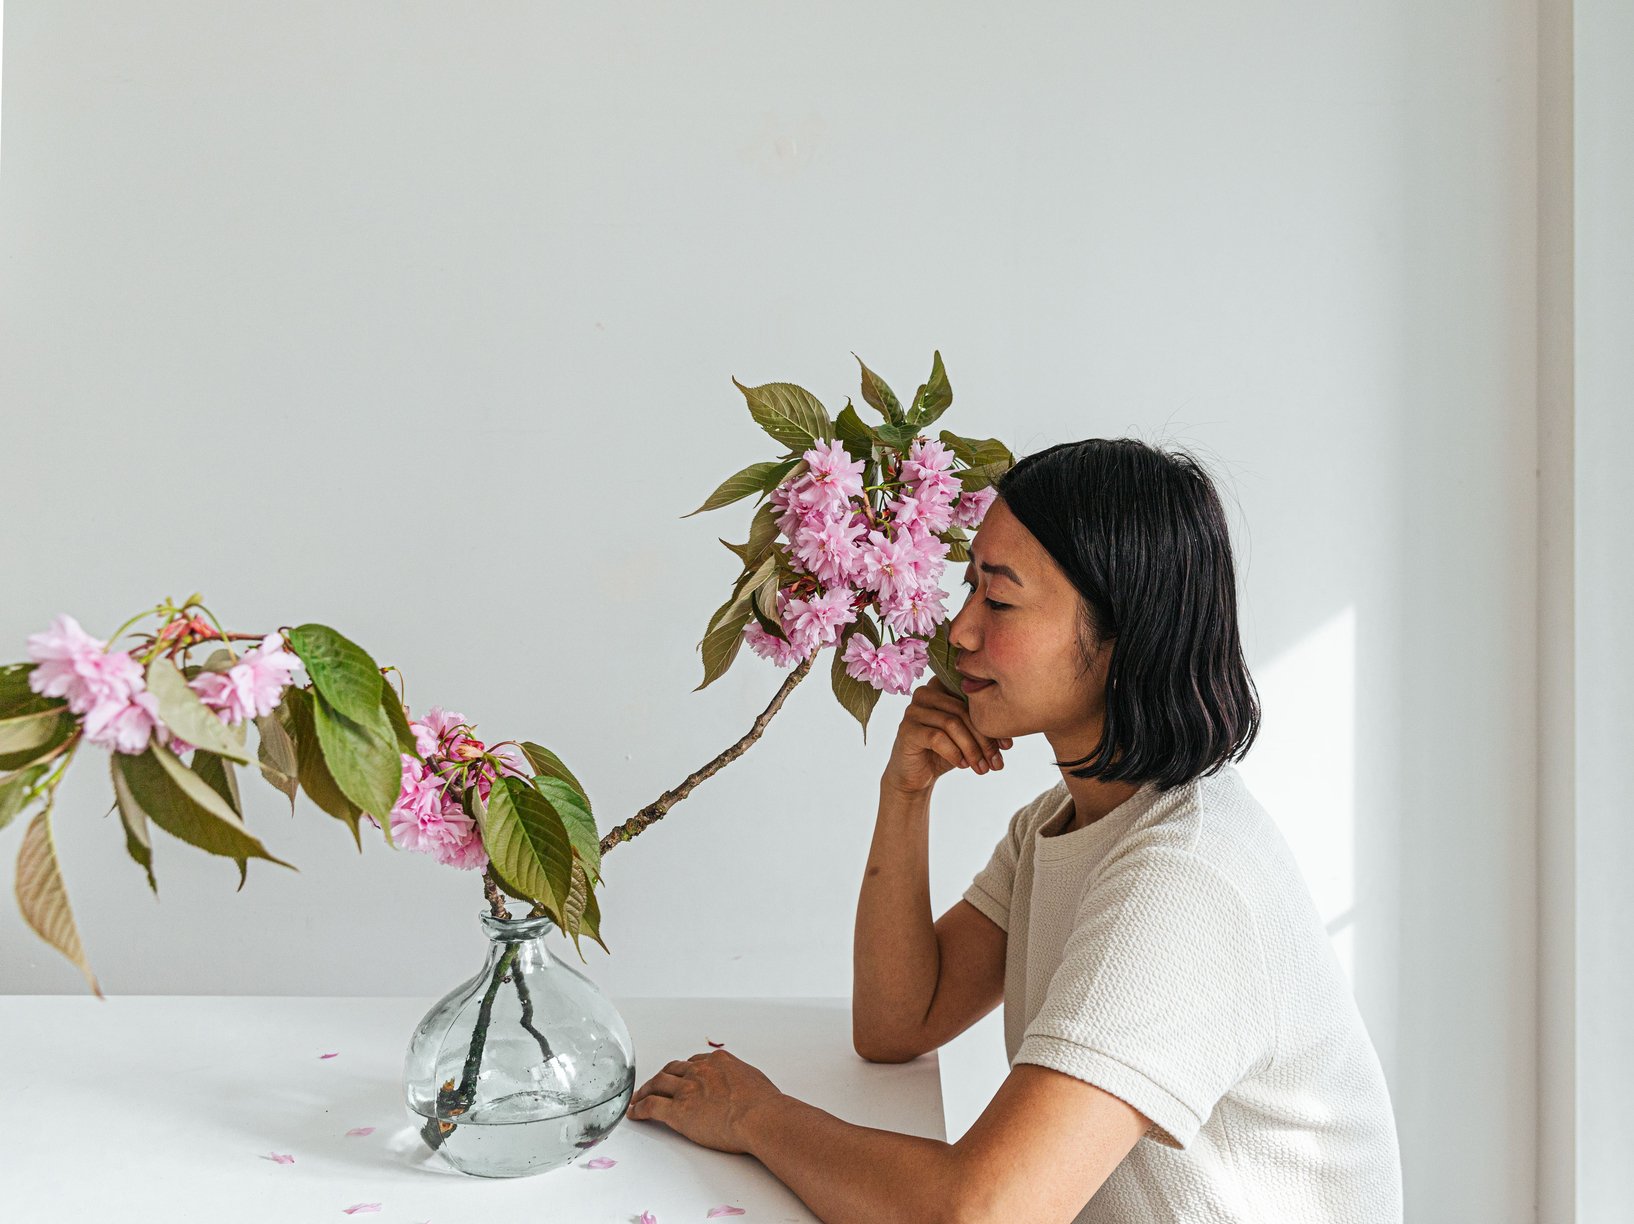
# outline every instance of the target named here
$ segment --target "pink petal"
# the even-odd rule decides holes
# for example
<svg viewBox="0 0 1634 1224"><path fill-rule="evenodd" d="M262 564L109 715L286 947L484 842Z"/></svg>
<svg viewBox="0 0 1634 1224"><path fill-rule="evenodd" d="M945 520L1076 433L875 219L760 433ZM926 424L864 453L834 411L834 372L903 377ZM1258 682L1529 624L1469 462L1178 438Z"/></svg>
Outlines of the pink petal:
<svg viewBox="0 0 1634 1224"><path fill-rule="evenodd" d="M737 1216L746 1214L745 1209L724 1205L711 1208L705 1218L713 1218L725 1216Z"/></svg>
<svg viewBox="0 0 1634 1224"><path fill-rule="evenodd" d="M707 1044L716 1048L723 1048L725 1044L721 1042L707 1041Z"/></svg>
<svg viewBox="0 0 1634 1224"><path fill-rule="evenodd" d="M583 1167L590 1169L604 1169L614 1167L617 1162L611 1159L603 1157L597 1157L585 1162Z"/></svg>
<svg viewBox="0 0 1634 1224"><path fill-rule="evenodd" d="M370 1126L352 1128L346 1132L346 1136L366 1136L373 1133L375 1128Z"/></svg>
<svg viewBox="0 0 1634 1224"><path fill-rule="evenodd" d="M320 1055L320 1059L329 1059L337 1056L339 1052L334 1052L332 1053L327 1053Z"/></svg>
<svg viewBox="0 0 1634 1224"><path fill-rule="evenodd" d="M643 1211L639 1219L638 1224L658 1224L657 1217L647 1211Z"/></svg>
<svg viewBox="0 0 1634 1224"><path fill-rule="evenodd" d="M359 1203L343 1209L343 1213L348 1214L376 1213L381 1210L381 1203Z"/></svg>
<svg viewBox="0 0 1634 1224"><path fill-rule="evenodd" d="M270 1153L262 1158L271 1160L280 1164L285 1164L294 1163L295 1158L291 1154L274 1153Z"/></svg>

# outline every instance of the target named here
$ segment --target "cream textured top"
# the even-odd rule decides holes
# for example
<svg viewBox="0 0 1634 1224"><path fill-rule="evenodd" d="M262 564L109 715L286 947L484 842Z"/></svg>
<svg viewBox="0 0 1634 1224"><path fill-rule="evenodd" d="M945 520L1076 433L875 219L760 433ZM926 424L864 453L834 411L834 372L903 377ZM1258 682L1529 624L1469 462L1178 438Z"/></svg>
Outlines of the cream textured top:
<svg viewBox="0 0 1634 1224"><path fill-rule="evenodd" d="M1050 1067L1102 1088L1139 1110L1153 1124L1074 1221L1084 1224L1401 1224L1403 1213L1398 1137L1382 1068L1299 867L1276 825L1230 766L1161 794L1152 783L1093 824L1063 833L1074 811L1064 783L1023 807L963 897L1008 932L1003 1019L1009 1061Z"/></svg>

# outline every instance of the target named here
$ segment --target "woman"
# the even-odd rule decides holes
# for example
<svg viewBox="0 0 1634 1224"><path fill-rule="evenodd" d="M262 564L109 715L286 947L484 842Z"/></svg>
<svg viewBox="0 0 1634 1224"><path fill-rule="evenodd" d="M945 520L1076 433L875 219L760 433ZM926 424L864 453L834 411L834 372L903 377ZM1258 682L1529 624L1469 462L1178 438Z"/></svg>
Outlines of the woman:
<svg viewBox="0 0 1634 1224"><path fill-rule="evenodd" d="M636 1093L629 1116L655 1119L712 1148L753 1153L826 1221L1229 1222L1236 1224L1400 1224L1401 1176L1395 1127L1382 1069L1303 878L1282 836L1232 766L1254 741L1260 712L1238 639L1234 569L1225 519L1210 479L1192 458L1132 440L1091 439L1030 455L1009 472L971 547L970 596L949 627L964 692L955 696L934 679L914 692L880 783L880 811L859 902L854 953L853 1040L861 1057L898 1063L939 1047L1003 1002L1010 1074L982 1115L955 1145L855 1127L780 1093L759 1071L722 1050L671 1063ZM927 861L931 792L950 769L997 770L1016 737L1045 735L1063 778L1019 811L961 900L931 925Z"/></svg>

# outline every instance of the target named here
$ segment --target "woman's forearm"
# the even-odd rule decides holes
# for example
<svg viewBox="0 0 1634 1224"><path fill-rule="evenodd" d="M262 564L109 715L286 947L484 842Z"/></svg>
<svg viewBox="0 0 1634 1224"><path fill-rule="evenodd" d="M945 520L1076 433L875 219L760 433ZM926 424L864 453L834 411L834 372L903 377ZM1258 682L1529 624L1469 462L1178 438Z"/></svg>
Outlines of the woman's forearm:
<svg viewBox="0 0 1634 1224"><path fill-rule="evenodd" d="M827 1224L935 1224L956 1219L958 1181L955 1149L946 1142L850 1124L795 1098L780 1094L759 1108L746 1124L744 1138L750 1152Z"/></svg>
<svg viewBox="0 0 1634 1224"><path fill-rule="evenodd" d="M882 783L876 827L861 886L854 930L853 1039L858 1052L869 1058L892 1059L916 1052L908 1048L929 1010L939 977L939 955L930 898L928 859L930 791L906 797Z"/></svg>

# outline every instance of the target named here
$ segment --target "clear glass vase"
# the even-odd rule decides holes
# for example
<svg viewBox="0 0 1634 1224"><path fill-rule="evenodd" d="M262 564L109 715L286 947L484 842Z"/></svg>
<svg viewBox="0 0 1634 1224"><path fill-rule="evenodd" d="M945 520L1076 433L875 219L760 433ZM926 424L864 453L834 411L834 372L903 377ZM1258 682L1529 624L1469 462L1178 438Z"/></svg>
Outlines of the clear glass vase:
<svg viewBox="0 0 1634 1224"><path fill-rule="evenodd" d="M552 954L545 940L558 929L549 917L500 919L485 911L479 915L489 943L484 968L435 1004L415 1029L404 1064L406 1106L421 1120L420 1133L426 1145L462 1172L483 1177L525 1177L569 1164L607 1137L622 1119L635 1084L634 1050L626 1025L610 1001L591 980Z"/></svg>

